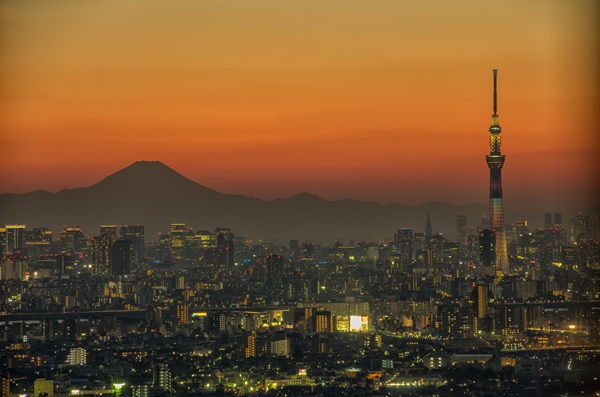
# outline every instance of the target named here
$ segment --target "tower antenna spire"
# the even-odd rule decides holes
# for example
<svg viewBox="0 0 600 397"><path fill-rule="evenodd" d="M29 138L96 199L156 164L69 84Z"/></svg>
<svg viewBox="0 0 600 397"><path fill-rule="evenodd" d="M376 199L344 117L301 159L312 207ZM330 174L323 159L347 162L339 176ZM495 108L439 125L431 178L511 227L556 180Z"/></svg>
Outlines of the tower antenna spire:
<svg viewBox="0 0 600 397"><path fill-rule="evenodd" d="M498 69L493 69L493 77L494 81L493 94L493 115L496 116L497 116L497 73Z"/></svg>

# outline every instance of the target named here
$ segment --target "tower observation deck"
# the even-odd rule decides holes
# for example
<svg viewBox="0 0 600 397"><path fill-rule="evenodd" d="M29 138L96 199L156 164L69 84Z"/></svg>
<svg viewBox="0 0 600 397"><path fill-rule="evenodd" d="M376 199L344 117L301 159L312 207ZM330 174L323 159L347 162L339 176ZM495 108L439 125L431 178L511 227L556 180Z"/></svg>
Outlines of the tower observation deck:
<svg viewBox="0 0 600 397"><path fill-rule="evenodd" d="M506 237L504 218L504 213L501 171L505 160L505 156L501 154L501 129L497 112L497 69L493 69L493 109L492 122L489 129L490 137L490 154L486 156L486 161L490 170L489 212L490 229L494 230L496 234L496 245L495 249L496 255L495 265L497 270L503 274L508 274L510 269L508 261Z"/></svg>

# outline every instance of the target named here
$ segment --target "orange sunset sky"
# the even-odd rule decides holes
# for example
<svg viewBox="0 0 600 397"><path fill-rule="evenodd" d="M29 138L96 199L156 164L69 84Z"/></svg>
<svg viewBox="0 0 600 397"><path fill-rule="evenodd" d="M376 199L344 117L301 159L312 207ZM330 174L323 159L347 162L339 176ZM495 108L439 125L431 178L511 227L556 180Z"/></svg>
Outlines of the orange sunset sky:
<svg viewBox="0 0 600 397"><path fill-rule="evenodd" d="M3 161L0 170L0 193L86 187L138 160L160 160L192 180L219 191L272 199L307 191L328 199L349 198L414 205L436 200L454 203L487 203L489 172L485 161L492 108L492 68L499 68L499 112L506 162L503 172L505 206L510 209L579 210L597 203L599 175L599 1L386 1L114 0L0 0L0 145Z"/></svg>

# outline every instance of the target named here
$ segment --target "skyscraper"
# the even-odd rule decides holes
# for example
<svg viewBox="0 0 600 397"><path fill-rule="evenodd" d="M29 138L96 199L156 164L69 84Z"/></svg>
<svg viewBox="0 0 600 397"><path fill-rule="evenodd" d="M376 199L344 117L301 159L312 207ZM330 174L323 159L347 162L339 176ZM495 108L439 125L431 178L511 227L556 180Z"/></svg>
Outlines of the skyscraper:
<svg viewBox="0 0 600 397"><path fill-rule="evenodd" d="M485 324L487 316L487 311L489 303L489 286L486 284L482 285L476 285L474 286L471 294L471 298L473 302L474 316L474 333L477 334L481 330L485 328Z"/></svg>
<svg viewBox="0 0 600 397"><path fill-rule="evenodd" d="M433 234L432 224L431 221L430 217L430 213L428 212L426 224L425 231L426 236L429 237Z"/></svg>
<svg viewBox="0 0 600 397"><path fill-rule="evenodd" d="M111 248L114 242L114 236L104 234L100 236L94 236L90 238L91 274L101 274L108 273L110 264Z"/></svg>
<svg viewBox="0 0 600 397"><path fill-rule="evenodd" d="M413 236L413 229L407 228L398 228L395 234L395 242L400 252L400 259L403 265L411 265L413 258L414 245Z"/></svg>
<svg viewBox="0 0 600 397"><path fill-rule="evenodd" d="M466 242L467 230L467 216L465 215L457 215L456 218L456 222L457 234L456 239L460 244L464 244Z"/></svg>
<svg viewBox="0 0 600 397"><path fill-rule="evenodd" d="M554 227L553 219L552 217L552 213L545 213L544 216L544 229L553 229Z"/></svg>
<svg viewBox="0 0 600 397"><path fill-rule="evenodd" d="M428 212L425 230L426 245L425 249L430 249L431 247L431 240L433 233L432 225L429 212Z"/></svg>
<svg viewBox="0 0 600 397"><path fill-rule="evenodd" d="M85 251L87 247L87 243L85 235L81 226L65 226L64 230L60 232L59 237L59 242L60 252L62 253L74 255L81 253Z"/></svg>
<svg viewBox="0 0 600 397"><path fill-rule="evenodd" d="M231 232L230 228L219 227L215 229L216 239L216 254L217 264L224 265L226 269L232 269L234 264L234 248L235 234Z"/></svg>
<svg viewBox="0 0 600 397"><path fill-rule="evenodd" d="M186 237L187 231L184 223L177 223L175 224L171 224L171 254L174 259L185 259L186 243Z"/></svg>
<svg viewBox="0 0 600 397"><path fill-rule="evenodd" d="M562 227L562 213L555 213L554 216L554 227L558 229L561 229Z"/></svg>
<svg viewBox="0 0 600 397"><path fill-rule="evenodd" d="M12 254L16 251L21 250L25 248L25 239L26 225L6 225L5 229L6 237L5 239L6 243L6 247L5 254Z"/></svg>
<svg viewBox="0 0 600 397"><path fill-rule="evenodd" d="M490 170L489 216L489 228L495 231L496 235L496 270L504 274L508 274L509 270L503 208L502 184L501 171L505 160L505 156L501 154L501 129L497 112L497 69L493 69L494 88L493 93L493 108L492 123L489 129L490 135L490 154L486 156L486 161Z"/></svg>
<svg viewBox="0 0 600 397"><path fill-rule="evenodd" d="M478 236L479 240L479 261L482 266L495 266L496 255L496 251L495 247L496 237L494 231L489 229L485 229L480 231Z"/></svg>
<svg viewBox="0 0 600 397"><path fill-rule="evenodd" d="M283 259L281 255L273 254L266 257L267 277L267 281L274 281L277 279L282 277L283 273Z"/></svg>
<svg viewBox="0 0 600 397"><path fill-rule="evenodd" d="M127 275L131 273L131 241L122 239L114 242L110 248L109 275Z"/></svg>
<svg viewBox="0 0 600 397"><path fill-rule="evenodd" d="M120 227L121 238L131 241L132 245L132 262L137 262L144 258L145 254L145 229L144 225L126 225Z"/></svg>

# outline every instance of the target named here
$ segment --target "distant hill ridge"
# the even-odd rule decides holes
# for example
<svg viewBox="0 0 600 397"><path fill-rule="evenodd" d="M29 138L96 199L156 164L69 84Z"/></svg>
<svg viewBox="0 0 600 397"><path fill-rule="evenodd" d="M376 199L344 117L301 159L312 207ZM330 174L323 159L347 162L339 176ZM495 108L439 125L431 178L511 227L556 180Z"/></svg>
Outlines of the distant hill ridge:
<svg viewBox="0 0 600 397"><path fill-rule="evenodd" d="M192 181L159 161L139 161L105 178L90 187L62 190L56 193L37 191L21 194L0 194L0 224L25 224L29 227L49 227L54 233L55 240L65 225L82 225L86 234L97 235L101 224L144 224L146 228L146 241L156 241L158 233L168 231L171 223L184 223L195 230L212 230L216 227L230 227L235 234L257 241L262 240L281 243L294 238L316 242L332 242L336 237L342 241L355 240L377 241L383 238L393 238L394 231L400 227L409 227L418 232L424 231L427 212L431 214L434 232L440 231L451 238L456 236L456 214L467 214L469 225L479 225L481 215L489 210L485 204L452 205L447 203L433 202L414 207L397 204L384 204L348 199L329 201L309 193L301 193L289 198L266 201L242 195L224 194ZM528 219L533 228L542 226L543 214L517 214L507 211L505 219L509 222L515 219ZM563 214L565 223L575 214Z"/></svg>

